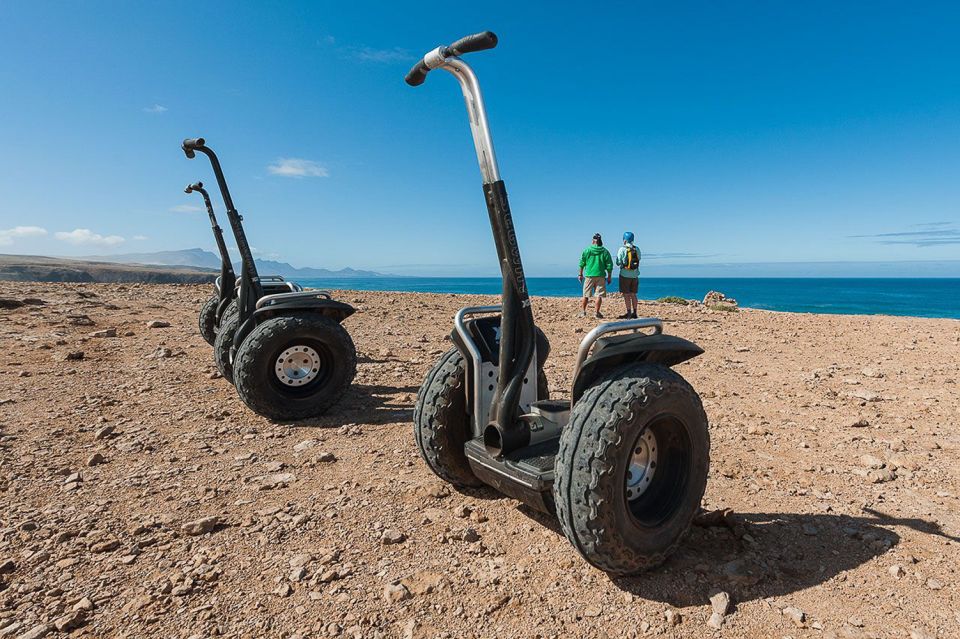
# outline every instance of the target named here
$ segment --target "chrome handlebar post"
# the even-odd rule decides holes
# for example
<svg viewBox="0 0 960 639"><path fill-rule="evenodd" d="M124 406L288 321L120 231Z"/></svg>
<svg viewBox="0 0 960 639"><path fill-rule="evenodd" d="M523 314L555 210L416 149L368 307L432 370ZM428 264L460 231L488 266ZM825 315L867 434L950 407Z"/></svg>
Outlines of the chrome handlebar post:
<svg viewBox="0 0 960 639"><path fill-rule="evenodd" d="M483 97L476 75L468 64L456 57L441 58L439 50L434 50L425 56L425 62L431 68L442 68L455 76L461 87L466 105L475 147L484 184L493 184L501 179Z"/></svg>

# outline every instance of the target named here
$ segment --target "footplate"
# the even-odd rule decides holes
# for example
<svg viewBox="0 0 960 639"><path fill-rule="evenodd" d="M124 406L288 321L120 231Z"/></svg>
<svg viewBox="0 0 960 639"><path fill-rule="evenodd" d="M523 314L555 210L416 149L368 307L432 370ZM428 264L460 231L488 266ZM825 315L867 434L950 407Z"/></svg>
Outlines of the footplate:
<svg viewBox="0 0 960 639"><path fill-rule="evenodd" d="M478 479L506 495L519 500L536 509L551 515L554 511L553 492L555 458L559 449L559 438L553 438L513 452L499 459L491 456L486 452L482 438L476 438L466 442L465 452L472 470Z"/></svg>

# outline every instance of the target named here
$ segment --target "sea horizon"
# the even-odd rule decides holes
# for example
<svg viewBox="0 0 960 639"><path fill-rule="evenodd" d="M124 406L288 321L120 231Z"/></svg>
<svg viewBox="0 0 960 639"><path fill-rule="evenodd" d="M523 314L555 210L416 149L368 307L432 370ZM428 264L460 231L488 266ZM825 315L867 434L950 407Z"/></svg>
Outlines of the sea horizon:
<svg viewBox="0 0 960 639"><path fill-rule="evenodd" d="M670 296L701 300L711 289L736 299L741 307L761 310L811 313L910 316L916 317L960 319L960 278L909 278L905 277L861 278L823 277L811 278L741 277L641 277L638 295L641 300L651 301ZM370 291L494 295L500 293L501 281L496 277L444 277L381 276L349 278L309 278L298 280L301 285L318 288L334 288ZM528 287L532 296L579 298L581 289L577 277L527 277ZM615 276L606 303L612 312L621 305Z"/></svg>

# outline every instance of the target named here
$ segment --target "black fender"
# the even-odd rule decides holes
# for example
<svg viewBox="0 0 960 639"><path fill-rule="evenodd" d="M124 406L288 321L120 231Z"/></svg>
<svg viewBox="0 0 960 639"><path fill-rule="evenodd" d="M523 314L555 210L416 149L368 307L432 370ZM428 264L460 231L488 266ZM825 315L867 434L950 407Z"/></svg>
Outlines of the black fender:
<svg viewBox="0 0 960 639"><path fill-rule="evenodd" d="M253 317L257 324L272 317L302 313L317 313L331 318L340 323L357 311L355 308L346 303L320 297L295 297L289 300L277 299L255 310Z"/></svg>
<svg viewBox="0 0 960 639"><path fill-rule="evenodd" d="M638 362L646 362L671 367L700 355L705 351L693 342L672 335L635 333L604 337L597 340L590 354L581 366L573 385L572 401L578 400L592 382L611 368L624 364Z"/></svg>

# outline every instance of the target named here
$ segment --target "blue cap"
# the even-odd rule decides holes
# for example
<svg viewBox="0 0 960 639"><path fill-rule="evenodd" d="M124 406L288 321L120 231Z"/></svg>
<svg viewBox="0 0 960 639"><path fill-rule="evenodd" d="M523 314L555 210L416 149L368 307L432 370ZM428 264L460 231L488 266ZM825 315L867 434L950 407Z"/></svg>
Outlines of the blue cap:
<svg viewBox="0 0 960 639"><path fill-rule="evenodd" d="M624 241L632 243L634 240L634 235L632 232L628 231L623 234L623 239Z"/></svg>

